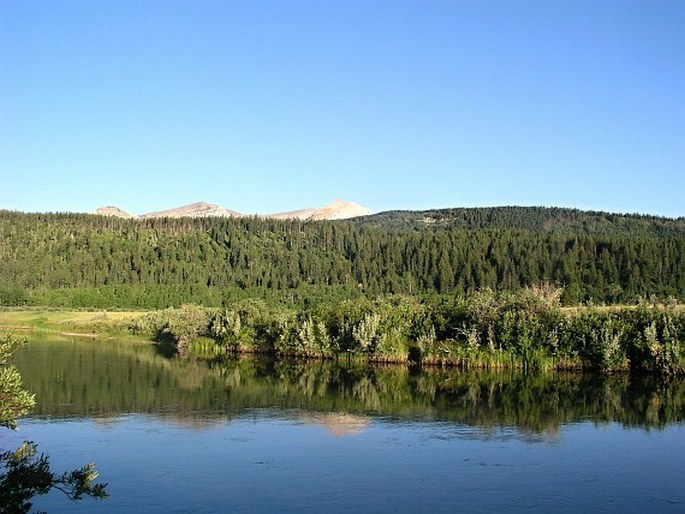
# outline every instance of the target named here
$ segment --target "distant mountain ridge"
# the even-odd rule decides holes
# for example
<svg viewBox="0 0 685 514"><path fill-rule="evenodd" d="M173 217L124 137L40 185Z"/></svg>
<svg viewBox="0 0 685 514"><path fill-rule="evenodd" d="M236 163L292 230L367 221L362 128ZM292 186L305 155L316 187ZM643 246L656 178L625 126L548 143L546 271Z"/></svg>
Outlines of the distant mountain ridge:
<svg viewBox="0 0 685 514"><path fill-rule="evenodd" d="M147 213L139 216L133 215L115 206L100 207L96 210L96 214L124 218L138 218L142 219L159 218L176 218L189 217L193 218L212 217L242 217L249 216L233 210L227 209L218 205L200 202L190 204L175 208ZM372 214L371 210L356 203L338 199L321 208L310 208L274 214L259 215L258 217L277 219L323 220L337 220L348 219Z"/></svg>
<svg viewBox="0 0 685 514"><path fill-rule="evenodd" d="M240 213L214 204L210 204L203 202L197 202L192 204L165 210L152 212L139 216L142 218L159 218L166 217L170 218L193 217L237 217L244 216Z"/></svg>

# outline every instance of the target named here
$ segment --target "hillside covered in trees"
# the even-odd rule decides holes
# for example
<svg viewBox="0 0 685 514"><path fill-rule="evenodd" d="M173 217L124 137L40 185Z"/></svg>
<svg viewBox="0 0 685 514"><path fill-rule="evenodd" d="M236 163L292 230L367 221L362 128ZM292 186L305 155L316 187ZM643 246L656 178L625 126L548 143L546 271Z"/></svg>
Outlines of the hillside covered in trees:
<svg viewBox="0 0 685 514"><path fill-rule="evenodd" d="M37 304L82 307L134 307L157 308L189 302L217 305L227 298L242 294L334 294L464 294L485 288L513 291L542 282L564 287L563 302L628 302L644 297L685 299L685 220L633 215L620 215L553 208L504 207L476 209L451 209L417 212L391 212L347 221L313 222L251 218L154 219L132 220L82 214L34 214L0 211L0 305Z"/></svg>
<svg viewBox="0 0 685 514"><path fill-rule="evenodd" d="M553 207L525 207L507 206L503 207L438 209L422 211L387 211L359 219L360 223L366 226L376 226L388 229L441 230L468 229L522 229L558 233L558 234L619 235L633 236L638 235L685 235L685 218L673 219L648 215L630 214L620 214Z"/></svg>

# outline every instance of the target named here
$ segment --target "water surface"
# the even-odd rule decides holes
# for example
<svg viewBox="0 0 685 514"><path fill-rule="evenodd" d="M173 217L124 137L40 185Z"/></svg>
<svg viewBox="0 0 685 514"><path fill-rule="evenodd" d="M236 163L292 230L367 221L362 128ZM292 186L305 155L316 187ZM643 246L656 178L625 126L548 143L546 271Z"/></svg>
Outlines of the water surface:
<svg viewBox="0 0 685 514"><path fill-rule="evenodd" d="M32 416L21 420L19 433L3 432L2 448L16 447L23 438L33 440L49 455L56 470L74 468L94 460L112 496L109 500L72 503L55 493L40 499L34 507L54 512L226 512L231 511L334 512L572 511L647 511L682 512L685 507L681 470L685 457L685 384L681 381L664 382L648 377L576 375L572 374L462 373L451 370L411 370L394 367L375 368L331 363L290 363L259 359L235 360L209 366L166 355L163 349L146 343L57 340L35 340L15 359L29 389L37 394L37 406Z"/></svg>

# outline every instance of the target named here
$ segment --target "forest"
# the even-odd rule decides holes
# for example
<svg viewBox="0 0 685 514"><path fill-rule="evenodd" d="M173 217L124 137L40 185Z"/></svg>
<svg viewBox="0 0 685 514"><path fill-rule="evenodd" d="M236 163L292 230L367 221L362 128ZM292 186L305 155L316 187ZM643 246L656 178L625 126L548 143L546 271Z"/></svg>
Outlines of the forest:
<svg viewBox="0 0 685 514"><path fill-rule="evenodd" d="M507 206L498 207L437 209L422 211L388 211L365 217L357 221L363 225L383 227L387 229L443 230L458 229L524 229L568 234L619 235L629 236L640 234L663 235L682 235L685 230L685 218L674 219L649 215L631 214L621 214L554 207L527 207Z"/></svg>
<svg viewBox="0 0 685 514"><path fill-rule="evenodd" d="M397 211L345 221L313 222L252 218L205 218L129 220L83 214L31 214L0 210L0 306L33 305L64 307L127 308L154 309L193 303L217 307L229 301L255 297L296 303L319 297L360 298L395 294L464 296L487 288L497 291L517 291L540 284L550 284L563 289L563 305L629 303L642 299L685 300L685 220L537 207L504 207L407 212Z"/></svg>

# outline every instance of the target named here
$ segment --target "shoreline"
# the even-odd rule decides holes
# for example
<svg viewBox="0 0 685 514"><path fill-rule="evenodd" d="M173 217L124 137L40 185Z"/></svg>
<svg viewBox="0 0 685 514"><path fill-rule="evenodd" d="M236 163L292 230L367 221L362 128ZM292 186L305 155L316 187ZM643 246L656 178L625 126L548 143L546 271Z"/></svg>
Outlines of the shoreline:
<svg viewBox="0 0 685 514"><path fill-rule="evenodd" d="M464 324L451 339L437 336L434 326L413 340L406 331L398 336L393 323L383 325L383 316L396 316L395 308L380 304L356 319L347 317L331 319L320 312L291 312L285 318L283 311L264 309L256 313L248 313L235 306L221 310L195 306L153 311L130 311L27 309L0 310L0 332L48 334L92 340L130 339L169 344L172 349L187 358L211 361L233 354L267 354L279 358L293 358L313 361L330 360L364 362L375 365L389 364L467 369L498 369L556 371L600 371L606 373L648 372L671 376L685 374L685 305L634 305L546 307L536 310L515 306L478 325L465 325L470 318L461 318ZM336 319L343 319L347 334L331 332ZM411 323L424 314L413 312L400 321Z"/></svg>

